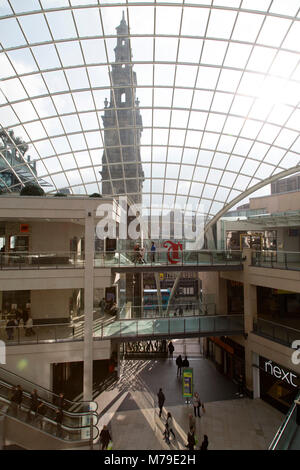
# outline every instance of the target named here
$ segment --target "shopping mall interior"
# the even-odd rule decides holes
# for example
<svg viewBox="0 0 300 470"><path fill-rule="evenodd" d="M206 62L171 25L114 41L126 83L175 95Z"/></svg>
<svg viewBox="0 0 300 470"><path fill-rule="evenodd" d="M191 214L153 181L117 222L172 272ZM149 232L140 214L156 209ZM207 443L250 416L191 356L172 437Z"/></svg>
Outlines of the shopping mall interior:
<svg viewBox="0 0 300 470"><path fill-rule="evenodd" d="M125 0L1 0L0 9L0 450L174 450L279 450L300 449L300 89L300 0L262 0L140 1Z"/></svg>

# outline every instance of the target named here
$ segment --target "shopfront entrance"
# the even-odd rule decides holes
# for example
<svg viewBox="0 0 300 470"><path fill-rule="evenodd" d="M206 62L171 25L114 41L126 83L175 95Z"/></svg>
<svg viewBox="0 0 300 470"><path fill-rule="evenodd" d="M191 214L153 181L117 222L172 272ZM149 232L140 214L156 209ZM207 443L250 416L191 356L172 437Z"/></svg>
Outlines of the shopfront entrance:
<svg viewBox="0 0 300 470"><path fill-rule="evenodd" d="M287 413L294 400L296 397L298 388L300 384L300 378L296 373L264 357L260 356L259 359L260 385L260 397L283 413Z"/></svg>

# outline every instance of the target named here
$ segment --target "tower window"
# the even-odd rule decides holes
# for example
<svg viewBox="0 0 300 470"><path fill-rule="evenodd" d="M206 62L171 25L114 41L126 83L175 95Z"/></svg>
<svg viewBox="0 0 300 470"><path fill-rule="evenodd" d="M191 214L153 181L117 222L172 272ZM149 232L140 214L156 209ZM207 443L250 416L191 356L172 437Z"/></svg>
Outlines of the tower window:
<svg viewBox="0 0 300 470"><path fill-rule="evenodd" d="M124 91L121 95L121 103L125 103L126 101L126 95Z"/></svg>
<svg viewBox="0 0 300 470"><path fill-rule="evenodd" d="M122 64L122 68L125 68L125 64Z"/></svg>
<svg viewBox="0 0 300 470"><path fill-rule="evenodd" d="M123 39L122 42L122 46L125 45L125 39Z"/></svg>

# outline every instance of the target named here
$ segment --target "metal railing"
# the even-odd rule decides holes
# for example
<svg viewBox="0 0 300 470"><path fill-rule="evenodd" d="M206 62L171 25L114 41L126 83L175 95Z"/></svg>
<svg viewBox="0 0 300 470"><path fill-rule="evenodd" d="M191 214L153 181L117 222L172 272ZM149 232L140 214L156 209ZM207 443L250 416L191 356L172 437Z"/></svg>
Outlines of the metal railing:
<svg viewBox="0 0 300 470"><path fill-rule="evenodd" d="M12 252L8 253L0 253L0 270L17 269L37 269L80 268L84 268L84 255L76 252L34 252L30 253L26 252Z"/></svg>
<svg viewBox="0 0 300 470"><path fill-rule="evenodd" d="M129 267L142 265L147 266L197 266L208 265L212 266L223 265L242 265L242 251L203 250L199 251L189 250L179 251L172 254L165 250L160 250L156 251L155 255L150 251L145 252L143 256L135 251L125 250L127 251L117 251L95 252L94 263L94 267ZM75 268L83 268L85 262L84 255L76 252L10 252L0 254L0 270L19 269L52 269Z"/></svg>
<svg viewBox="0 0 300 470"><path fill-rule="evenodd" d="M126 319L117 321L103 328L98 333L93 335L97 339L111 339L126 340L129 338L139 339L137 338L164 337L180 337L213 334L217 335L233 333L240 334L244 331L244 315L232 315L202 316L183 317L144 319Z"/></svg>
<svg viewBox="0 0 300 470"><path fill-rule="evenodd" d="M174 332L183 336L186 334L200 334L209 331L216 334L220 331L244 331L243 315L234 314L230 315L213 315L207 314L164 317L124 319L115 321L115 316L110 321L99 323L96 328L93 328L93 335L94 339L101 340L126 337L126 335L136 336L137 337L146 335L157 336L164 334L171 336ZM77 335L75 327L64 324L52 325L43 325L33 326L35 335L27 337L21 330L24 327L11 327L15 332L15 336L11 339L7 338L6 327L0 327L0 339L4 340L7 346L12 345L38 344L64 342L71 341L82 341L84 338L84 332L83 327Z"/></svg>
<svg viewBox="0 0 300 470"><path fill-rule="evenodd" d="M268 450L288 450L290 447L296 433L300 432L299 425L297 425L296 419L297 411L297 407L295 403L293 403L288 412L284 420L273 439L269 446ZM299 400L300 398L300 394L299 392L296 399Z"/></svg>
<svg viewBox="0 0 300 470"><path fill-rule="evenodd" d="M177 266L224 265L242 265L242 251L202 250L198 251L192 250L186 250L175 252L172 254L165 250L157 250L154 255L151 251L147 251L142 255L138 252L131 250L124 251L104 252L96 252L94 263L95 267L111 267L150 266Z"/></svg>
<svg viewBox="0 0 300 470"><path fill-rule="evenodd" d="M126 305L123 306L118 309L118 319L147 318L174 317L216 315L216 303L193 303L189 302L187 303L173 303L168 306L167 304L159 305L146 305L142 306Z"/></svg>
<svg viewBox="0 0 300 470"><path fill-rule="evenodd" d="M260 318L258 318L254 323L253 327L253 331L257 334L263 336L281 344L291 347L292 341L300 339L300 330L278 323Z"/></svg>
<svg viewBox="0 0 300 470"><path fill-rule="evenodd" d="M7 370L0 368L0 398L1 412L8 416L12 417L44 430L44 431L57 436L58 427L55 421L56 411L59 407L59 396L49 390L34 383ZM99 433L97 426L98 420L97 410L99 405L95 402L76 402L64 399L63 414L63 420L59 437L64 440L79 442L97 438ZM30 393L35 389L37 392L39 403L44 403L45 407L45 413L42 417L37 413L31 411L31 400ZM22 402L18 408L11 400L15 385L20 385L23 391Z"/></svg>
<svg viewBox="0 0 300 470"><path fill-rule="evenodd" d="M84 321L78 321L80 322L65 323L34 325L28 332L28 328L21 326L0 326L0 340L2 340L8 345L53 343L71 341L82 341L84 338ZM93 325L93 332L97 332L99 330L105 325L114 321L115 317L108 318L106 317L94 320Z"/></svg>
<svg viewBox="0 0 300 470"><path fill-rule="evenodd" d="M300 252L294 252L272 251L256 251L252 252L251 259L251 264L252 266L272 268L278 269L293 270L300 270Z"/></svg>

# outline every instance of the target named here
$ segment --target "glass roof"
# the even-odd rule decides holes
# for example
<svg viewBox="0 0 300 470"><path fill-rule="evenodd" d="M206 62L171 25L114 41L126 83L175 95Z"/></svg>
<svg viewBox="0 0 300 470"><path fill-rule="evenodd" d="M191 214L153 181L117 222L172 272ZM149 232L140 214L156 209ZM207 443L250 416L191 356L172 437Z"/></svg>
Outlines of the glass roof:
<svg viewBox="0 0 300 470"><path fill-rule="evenodd" d="M297 165L300 160L300 0L243 0L163 1L37 0L0 0L0 130L19 138L28 145L27 153L19 152L16 159L8 158L4 144L1 148L0 178L10 168L16 177L11 181L5 180L6 189L11 190L24 180L17 167L41 184L47 192L68 191L72 194L102 193L106 183L114 194L126 192L132 195L142 187L144 208L170 208L178 206L200 210L212 218L226 204L262 180ZM116 65L130 70L131 83L114 82L112 70ZM119 38L128 40L130 57L117 56L118 30L123 21L128 30L119 30ZM127 179L127 167L132 169L131 178L140 178L140 185L116 184L113 180ZM130 90L133 99L119 105L119 92ZM134 118L125 123L118 112L121 106L126 108ZM113 149L118 149L120 162L112 161ZM110 127L115 139L107 138L104 130ZM134 144L123 136L126 129L134 140ZM20 142L13 138L11 145L18 149ZM109 112L115 113L116 119L109 122ZM126 145L132 152L131 158L126 151ZM143 171L136 171L140 161Z"/></svg>

